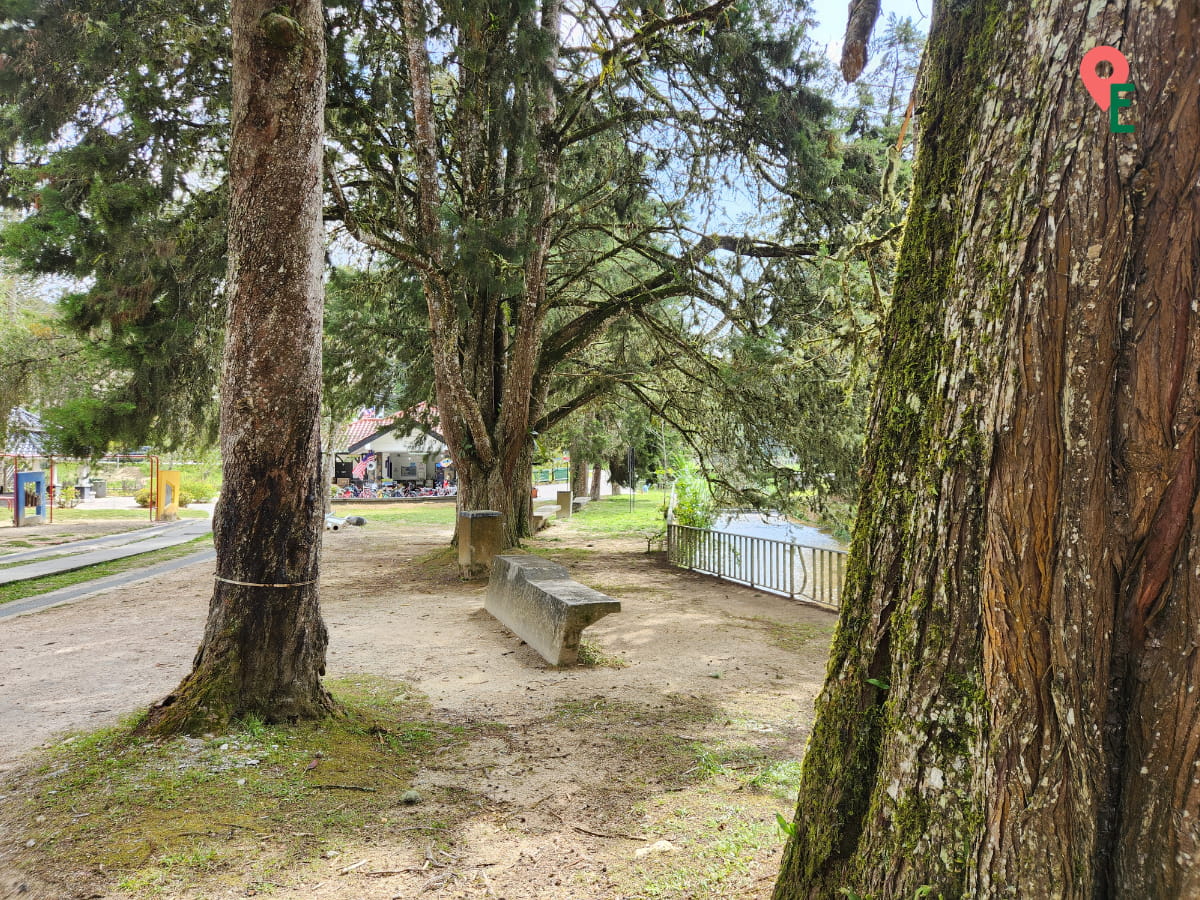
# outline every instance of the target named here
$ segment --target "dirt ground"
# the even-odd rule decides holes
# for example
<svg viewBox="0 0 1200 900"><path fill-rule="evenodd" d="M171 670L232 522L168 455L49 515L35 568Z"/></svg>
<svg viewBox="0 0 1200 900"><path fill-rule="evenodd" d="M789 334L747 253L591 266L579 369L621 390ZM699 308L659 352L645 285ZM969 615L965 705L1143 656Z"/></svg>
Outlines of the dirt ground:
<svg viewBox="0 0 1200 900"><path fill-rule="evenodd" d="M669 897L768 897L783 843L774 815L790 815L790 801L738 778L738 766L712 766L709 754L732 748L787 762L800 759L824 669L835 616L822 610L671 568L639 540L592 537L563 522L535 542L569 567L574 578L622 599L623 610L592 625L584 634L624 666L554 669L482 610L484 584L458 581L451 567L427 564L451 537L443 528L378 526L327 534L322 589L324 615L330 631L329 675L363 673L406 682L428 697L434 715L450 723L488 723L487 737L419 772L415 786L435 799L418 808L422 817L438 817L440 805L472 803L471 815L459 816L450 844L434 850L416 826L381 825L302 865L272 875L270 895L282 898L505 898L509 900ZM201 633L212 576L211 563L0 624L0 773L0 807L19 799L28 756L64 731L104 726L169 692L186 672ZM28 898L106 898L153 896L212 898L253 896L262 889L259 874L234 871L178 891L121 892L99 872L62 884L25 852L23 820L0 815L0 885L32 885ZM671 738L670 752L637 737L641 731Z"/></svg>

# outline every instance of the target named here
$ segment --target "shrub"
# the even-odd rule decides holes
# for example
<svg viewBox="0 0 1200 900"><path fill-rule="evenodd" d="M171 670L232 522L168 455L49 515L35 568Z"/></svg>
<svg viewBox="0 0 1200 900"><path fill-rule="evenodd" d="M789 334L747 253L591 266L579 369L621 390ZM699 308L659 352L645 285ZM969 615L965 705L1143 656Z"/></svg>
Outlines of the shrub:
<svg viewBox="0 0 1200 900"><path fill-rule="evenodd" d="M219 483L197 478L184 477L181 482L181 490L190 496L190 502L205 503L210 502L219 490Z"/></svg>
<svg viewBox="0 0 1200 900"><path fill-rule="evenodd" d="M145 488L135 494L135 501L137 505L143 508L149 508L151 504L151 488ZM206 502L199 499L185 489L181 489L178 500L179 507L183 508L194 502Z"/></svg>

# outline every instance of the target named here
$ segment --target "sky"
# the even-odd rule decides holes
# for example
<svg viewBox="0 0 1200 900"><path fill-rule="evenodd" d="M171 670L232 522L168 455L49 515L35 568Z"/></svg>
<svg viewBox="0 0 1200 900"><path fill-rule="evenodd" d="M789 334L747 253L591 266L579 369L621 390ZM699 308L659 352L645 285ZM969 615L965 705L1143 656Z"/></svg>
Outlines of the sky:
<svg viewBox="0 0 1200 900"><path fill-rule="evenodd" d="M827 57L836 62L840 60L841 47L847 19L849 0L810 0L810 5L818 24L811 33L814 40L825 45ZM928 33L933 0L882 0L881 21L891 12L900 18L911 17L921 32Z"/></svg>

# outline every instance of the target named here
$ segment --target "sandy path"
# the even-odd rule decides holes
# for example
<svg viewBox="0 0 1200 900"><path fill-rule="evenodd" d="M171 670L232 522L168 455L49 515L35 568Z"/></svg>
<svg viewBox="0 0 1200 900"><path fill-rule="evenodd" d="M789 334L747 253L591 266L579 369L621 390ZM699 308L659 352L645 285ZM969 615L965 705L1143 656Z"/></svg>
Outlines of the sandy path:
<svg viewBox="0 0 1200 900"><path fill-rule="evenodd" d="M436 713L444 718L504 723L512 738L479 749L499 771L486 785L472 784L495 808L460 835L462 852L501 866L487 870L509 899L610 897L601 874L589 890L553 884L554 873L573 868L606 873L611 843L559 830L565 814L602 832L605 821L627 814L636 797L611 797L624 774L599 735L555 721L552 714L565 702L587 700L645 710L693 702L736 730L767 730L790 755L800 756L824 669L831 613L677 570L644 554L645 540L595 540L596 553L567 563L575 578L621 597L624 609L588 628L587 636L628 661L628 668L553 669L481 609L483 587L412 566L411 560L445 545L450 533L429 528L369 527L327 535L322 607L330 630L329 674L368 673L408 681L427 694ZM0 623L0 770L60 731L105 725L169 692L188 670L203 624L212 570L209 564ZM286 898L417 896L419 886L309 877L293 888L274 893ZM817 639L799 648L784 648L769 640L763 622L811 627ZM412 848L399 843L384 854L374 848L380 865L412 865ZM462 781L464 774L432 771L422 774L426 786ZM570 544L573 526L565 524L550 533ZM541 747L565 748L548 762ZM444 896L488 896L481 881L478 892ZM236 891L205 896L246 896Z"/></svg>

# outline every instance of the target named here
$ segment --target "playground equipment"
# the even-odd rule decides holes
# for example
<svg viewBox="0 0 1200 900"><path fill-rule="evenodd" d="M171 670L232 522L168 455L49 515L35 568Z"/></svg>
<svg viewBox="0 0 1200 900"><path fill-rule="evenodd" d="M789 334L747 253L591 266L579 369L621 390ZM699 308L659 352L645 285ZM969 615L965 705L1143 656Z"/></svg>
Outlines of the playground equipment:
<svg viewBox="0 0 1200 900"><path fill-rule="evenodd" d="M157 521L176 521L179 517L179 501L181 489L181 472L176 470L166 470L158 469L155 495L158 512Z"/></svg>
<svg viewBox="0 0 1200 900"><path fill-rule="evenodd" d="M41 524L46 513L46 480L44 472L17 472L15 476L15 495L13 501L13 520L16 527ZM27 512L30 508L34 509L33 516Z"/></svg>
<svg viewBox="0 0 1200 900"><path fill-rule="evenodd" d="M7 506L11 511L14 526L26 526L40 524L45 520L53 522L54 483L55 479L55 461L53 457L42 457L11 453L1 453L0 460L12 460L13 494L0 494L0 508ZM21 462L27 459L31 468L38 459L44 459L49 465L49 481L43 471L20 471ZM0 469L0 493L7 485L7 462ZM34 514L27 514L27 509L34 509Z"/></svg>

